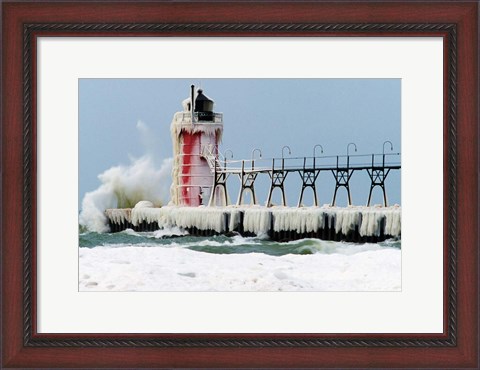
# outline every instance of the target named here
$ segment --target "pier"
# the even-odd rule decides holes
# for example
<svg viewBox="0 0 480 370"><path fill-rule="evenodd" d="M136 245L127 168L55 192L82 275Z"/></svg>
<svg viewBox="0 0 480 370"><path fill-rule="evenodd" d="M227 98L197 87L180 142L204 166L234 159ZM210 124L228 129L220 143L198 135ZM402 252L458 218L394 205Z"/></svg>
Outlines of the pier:
<svg viewBox="0 0 480 370"><path fill-rule="evenodd" d="M397 206L387 207L332 207L328 206L320 207L279 207L245 206L209 207L205 206L195 207L185 207L169 206L156 208L145 202L139 202L135 208L129 209L109 209L105 211L111 231L118 232L128 228L138 231L154 231L161 228L179 227L194 236L211 236L219 234L267 237L273 240L281 242L305 238L317 238L327 240L355 242L377 242L391 238L397 238L401 236L401 207Z"/></svg>
<svg viewBox="0 0 480 370"><path fill-rule="evenodd" d="M391 171L400 169L400 153L388 153L361 155L314 156L306 157L256 159L244 160L227 159L225 155L220 157L216 145L201 147L201 152L197 154L207 162L213 179L211 187L202 187L198 193L204 193L209 189L208 205L201 205L194 207L180 206L176 205L156 208L148 201L139 202L135 208L121 209L107 209L105 212L111 232L117 232L127 229L144 232L153 231L165 228L178 227L195 236L234 235L267 237L272 240L282 242L306 238L316 238L325 240L355 242L378 242L391 238L401 238L401 206L388 206L385 180ZM353 206L350 191L350 180L354 174L369 176L370 186L366 206ZM316 188L320 172L330 173L335 178L335 186L331 203L319 208ZM284 183L287 175L298 174L302 181L297 207L289 207L286 203ZM255 192L255 182L259 176L269 176L270 186L265 206L259 205ZM236 204L229 204L228 199L227 181L232 175L238 177L241 185ZM384 204L375 206L370 206L372 191L377 185L382 190ZM347 190L348 207L336 207L337 192L342 186ZM313 192L314 206L304 208L302 201L307 187ZM272 201L272 193L277 187L282 194L282 206L273 206ZM252 204L248 205L243 204L244 194L248 191L252 194ZM263 164L270 162L271 166L259 165L259 161Z"/></svg>
<svg viewBox="0 0 480 370"><path fill-rule="evenodd" d="M210 198L209 205L219 204L228 205L227 180L232 174L240 178L240 189L236 203L237 207L243 205L244 194L248 191L251 193L253 204L259 204L255 192L255 182L259 175L267 175L270 179L270 186L266 203L267 208L272 206L272 192L278 188L282 196L282 205L287 207L284 184L288 175L297 173L302 181L297 207L301 207L306 188L311 188L313 193L314 205L318 206L316 182L321 172L327 172L332 174L335 180L335 184L331 205L335 207L338 190L342 187L346 189L348 205L352 206L352 201L350 189L350 181L354 173L364 173L368 175L370 180L370 186L366 206L370 206L372 193L375 187L379 187L383 195L383 206L388 207L387 193L385 181L391 170L401 170L400 153L389 153L356 155L315 156L315 147L313 157L276 158L254 160L252 152L252 160L235 160L219 159L217 149L210 148L202 153L210 167L214 180ZM264 164L270 162L270 166L258 166L259 160ZM219 193L220 188L224 196L219 200Z"/></svg>
<svg viewBox="0 0 480 370"><path fill-rule="evenodd" d="M152 231L162 228L179 227L192 235L207 236L222 234L238 234L246 236L264 236L277 241L285 241L306 238L318 238L326 240L364 242L376 242L394 237L401 237L401 206L389 207L385 181L392 170L400 170L400 153L393 153L393 144L388 140L384 142L381 154L351 155L350 148L357 152L356 143L348 143L345 155L323 155L323 147L319 143L313 147L312 156L292 157L290 146L283 146L280 157L264 159L259 148L252 149L251 159L233 159L233 153L228 150L221 154L219 146L223 132L223 114L214 111L214 101L192 85L189 97L182 102L183 111L175 113L170 128L173 146L173 162L170 206L155 208L148 200L139 202L133 209L106 209L105 214L111 232L116 232L129 228L139 231ZM358 174L369 175L370 185L366 206L353 206L351 195L351 177ZM335 181L331 203L322 207L318 205L317 186L321 172L331 173ZM285 191L285 179L298 173L302 181L296 208L287 206ZM256 180L263 176L268 176L270 186L264 206L260 206L255 191ZM227 181L232 177L238 177L240 184L236 204L229 204ZM371 195L376 186L383 192L383 206L371 207ZM349 207L335 207L339 188L345 188ZM304 194L309 188L313 193L314 207L303 207ZM273 206L272 194L277 189L281 192L282 206ZM252 201L249 206L244 204L245 193L250 193ZM385 153L385 145L389 145L390 153Z"/></svg>

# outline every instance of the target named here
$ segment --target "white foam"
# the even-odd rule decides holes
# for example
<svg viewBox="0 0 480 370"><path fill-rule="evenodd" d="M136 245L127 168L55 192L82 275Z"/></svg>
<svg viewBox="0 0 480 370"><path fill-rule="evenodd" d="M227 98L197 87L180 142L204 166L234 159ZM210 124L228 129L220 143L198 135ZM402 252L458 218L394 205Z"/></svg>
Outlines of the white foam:
<svg viewBox="0 0 480 370"><path fill-rule="evenodd" d="M129 166L116 166L109 169L98 176L102 184L95 190L86 194L82 202L82 210L79 217L80 224L87 227L89 231L104 232L108 231L107 219L104 213L105 209L128 208L132 207L140 201L147 199L152 203L157 206L164 204L168 199L168 186L171 182L170 177L172 159L164 160L159 168L156 167L153 160L150 156L145 156L138 159L133 159ZM129 218L128 211L124 214L120 211L109 211L108 217L114 222L119 223Z"/></svg>
<svg viewBox="0 0 480 370"><path fill-rule="evenodd" d="M122 233L133 236L140 236L142 235L132 229L128 228L124 230L123 229Z"/></svg>
<svg viewBox="0 0 480 370"><path fill-rule="evenodd" d="M159 238L175 236L181 236L188 235L188 231L178 228L180 227L167 227L154 231L153 233L153 237L155 238Z"/></svg>
<svg viewBox="0 0 480 370"><path fill-rule="evenodd" d="M124 208L130 208L136 205L139 201L146 200L156 206L160 206L169 201L169 189L171 182L171 171L173 159L169 158L162 161L159 168L154 159L155 148L158 144L152 138L153 136L147 124L138 120L136 127L143 142L146 154L139 158L130 158L129 165L120 165L109 168L98 176L101 184L96 190L86 193L82 201L81 211L79 217L79 223L90 231L103 232L108 232L107 218L105 213L105 209ZM120 223L130 218L129 212L111 211L108 216L112 222ZM142 203L138 206L147 206L149 203Z"/></svg>

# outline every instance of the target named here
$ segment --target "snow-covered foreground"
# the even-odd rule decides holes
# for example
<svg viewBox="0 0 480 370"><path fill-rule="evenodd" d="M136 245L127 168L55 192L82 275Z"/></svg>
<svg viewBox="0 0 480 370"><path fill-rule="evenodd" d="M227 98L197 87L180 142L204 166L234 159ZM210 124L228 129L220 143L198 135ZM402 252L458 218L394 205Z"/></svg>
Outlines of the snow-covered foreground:
<svg viewBox="0 0 480 370"><path fill-rule="evenodd" d="M86 291L397 291L401 290L401 250L394 248L361 251L353 254L326 253L316 253L307 255L291 254L280 256L273 256L261 253L231 254L219 254L199 252L178 246L164 247L146 247L132 246L100 247L92 248L79 248L79 291Z"/></svg>

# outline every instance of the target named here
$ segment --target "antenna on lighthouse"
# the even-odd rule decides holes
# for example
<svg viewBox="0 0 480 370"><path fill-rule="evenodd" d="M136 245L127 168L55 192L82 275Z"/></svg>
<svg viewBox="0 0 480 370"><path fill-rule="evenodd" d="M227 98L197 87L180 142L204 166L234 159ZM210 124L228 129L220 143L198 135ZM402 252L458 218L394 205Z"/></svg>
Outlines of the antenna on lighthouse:
<svg viewBox="0 0 480 370"><path fill-rule="evenodd" d="M194 122L194 103L195 105L194 94L195 87L192 83L191 88L191 102L190 106L191 110L191 119L192 125Z"/></svg>

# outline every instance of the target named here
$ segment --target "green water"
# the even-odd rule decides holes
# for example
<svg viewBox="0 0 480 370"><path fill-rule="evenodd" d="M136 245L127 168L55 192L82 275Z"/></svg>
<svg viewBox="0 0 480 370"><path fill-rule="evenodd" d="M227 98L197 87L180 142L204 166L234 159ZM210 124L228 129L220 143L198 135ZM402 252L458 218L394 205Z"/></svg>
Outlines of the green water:
<svg viewBox="0 0 480 370"><path fill-rule="evenodd" d="M127 246L144 247L158 247L162 248L177 247L182 247L198 252L218 254L235 254L258 253L275 256L280 256L288 254L301 254L305 255L317 253L330 254L334 253L351 254L369 250L377 250L385 248L401 249L401 241L393 239L378 243L368 243L362 244L327 241L316 239L305 239L283 243L276 242L265 239L252 237L252 238L238 236L228 237L222 235L209 237L180 236L174 237L161 237L155 232L134 232L130 230L117 233L103 233L85 232L79 234L79 246L89 248L102 247L123 247Z"/></svg>

